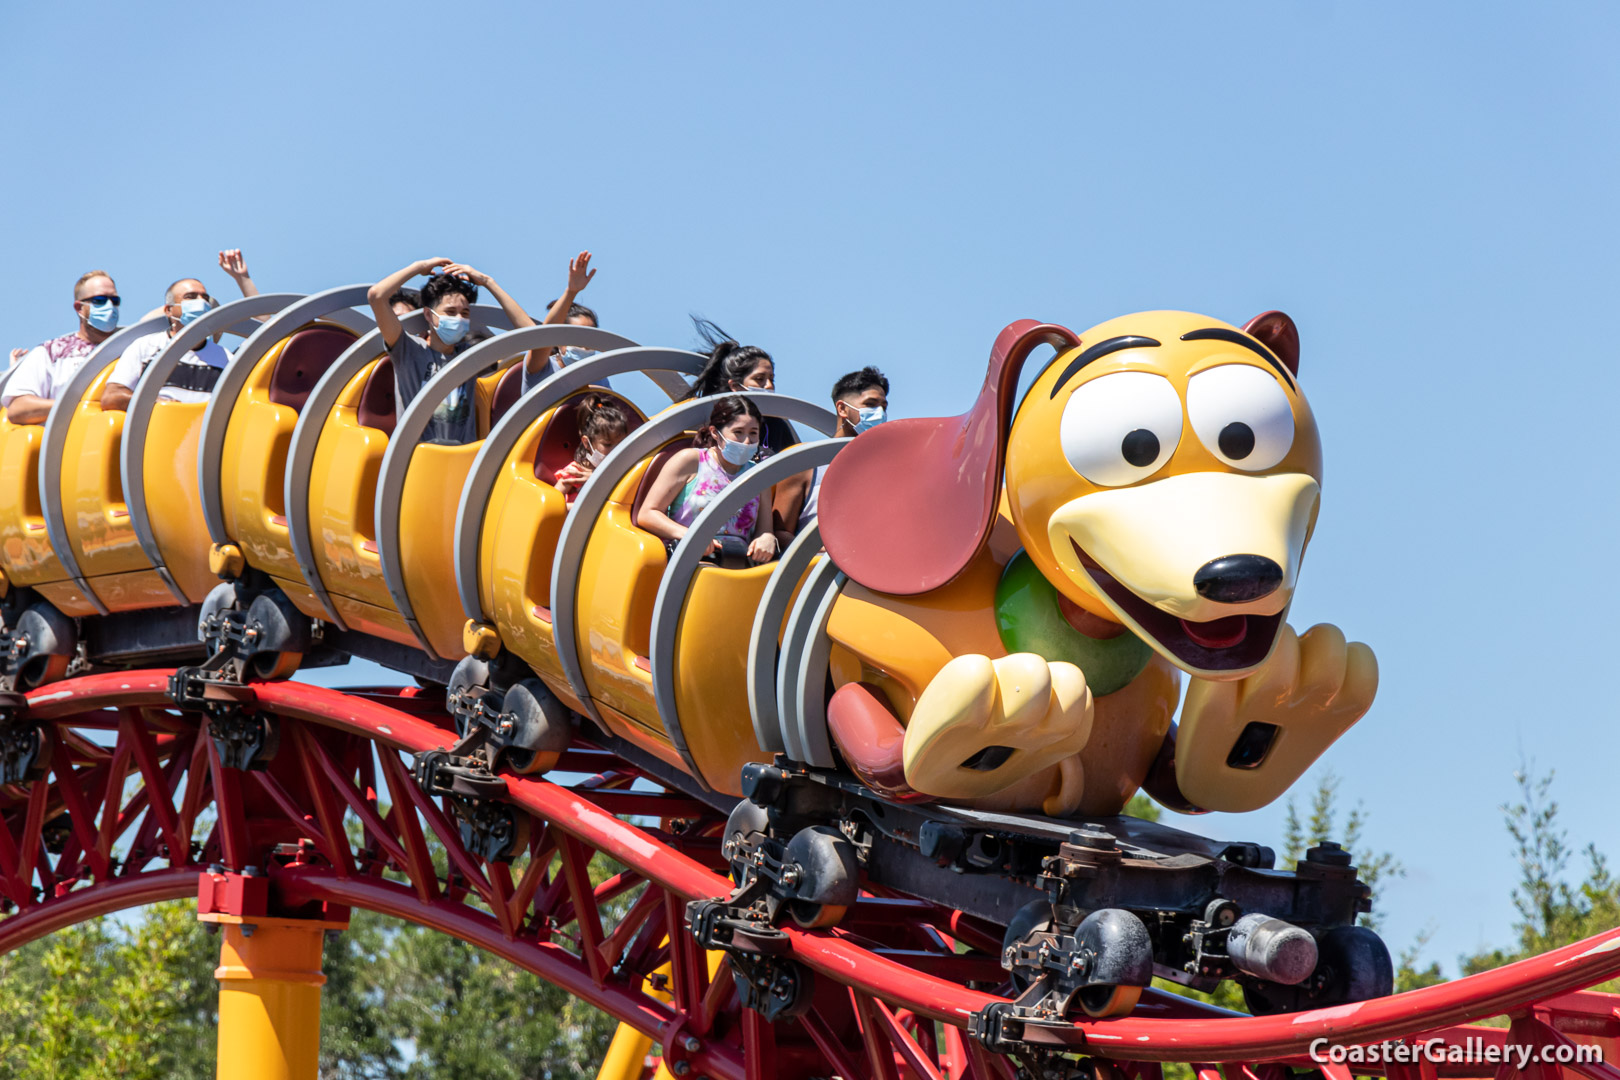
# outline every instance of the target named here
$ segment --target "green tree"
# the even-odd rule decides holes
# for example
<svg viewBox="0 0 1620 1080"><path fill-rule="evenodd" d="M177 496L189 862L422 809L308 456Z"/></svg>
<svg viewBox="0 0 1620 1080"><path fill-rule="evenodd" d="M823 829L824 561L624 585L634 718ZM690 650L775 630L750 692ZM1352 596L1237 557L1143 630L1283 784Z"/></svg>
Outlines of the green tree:
<svg viewBox="0 0 1620 1080"><path fill-rule="evenodd" d="M1296 868L1308 849L1328 840L1335 840L1351 853L1361 880L1369 886L1377 898L1380 883L1405 876L1405 869L1392 853L1372 851L1363 844L1363 830L1367 819L1360 803L1345 815L1341 827L1339 819L1339 801L1340 777L1328 771L1320 780L1311 798L1309 817L1302 821L1297 803L1291 795L1285 807L1284 841L1279 863L1284 867ZM1376 909L1359 917L1361 925L1377 930L1383 916Z"/></svg>
<svg viewBox="0 0 1620 1080"><path fill-rule="evenodd" d="M1144 793L1138 792L1130 799L1123 812L1125 815L1152 822L1160 822L1162 813L1161 808Z"/></svg>
<svg viewBox="0 0 1620 1080"><path fill-rule="evenodd" d="M1487 951L1462 959L1462 971L1469 975L1566 945L1620 925L1620 884L1608 866L1606 856L1591 843L1582 851L1586 865L1584 877L1573 886L1567 879L1572 854L1565 829L1560 825L1558 804L1551 796L1554 772L1538 776L1530 764L1514 773L1520 796L1518 802L1501 807L1520 869L1520 880L1512 895L1520 918L1513 928L1518 941L1512 946ZM1601 988L1620 989L1620 979Z"/></svg>
<svg viewBox="0 0 1620 1080"><path fill-rule="evenodd" d="M214 993L211 975L217 951L196 921L194 907L174 902L147 908L133 924L104 919L69 927L0 958L0 991L6 1003L0 1011L0 1077L79 1078L98 1080L213 1076Z"/></svg>

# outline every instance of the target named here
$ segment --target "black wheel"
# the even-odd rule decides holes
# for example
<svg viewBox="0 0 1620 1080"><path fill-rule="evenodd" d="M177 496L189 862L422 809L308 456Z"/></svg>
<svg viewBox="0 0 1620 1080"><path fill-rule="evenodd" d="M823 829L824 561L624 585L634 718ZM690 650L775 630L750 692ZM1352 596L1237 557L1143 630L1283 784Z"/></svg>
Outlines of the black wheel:
<svg viewBox="0 0 1620 1080"><path fill-rule="evenodd" d="M1125 985L1093 985L1080 988L1075 997L1075 1002L1086 1016L1093 1018L1104 1018L1128 1015L1135 1009L1144 987Z"/></svg>
<svg viewBox="0 0 1620 1080"><path fill-rule="evenodd" d="M25 661L19 672L17 681L19 689L26 690L33 689L63 679L72 657L60 655L45 654L32 657Z"/></svg>
<svg viewBox="0 0 1620 1080"><path fill-rule="evenodd" d="M1053 921L1052 905L1047 900L1031 901L1014 913L1004 934L1003 943L1003 953L1034 933L1050 931ZM1014 988L1020 993L1028 988L1031 981L1021 969L1013 968L1009 973Z"/></svg>
<svg viewBox="0 0 1620 1080"><path fill-rule="evenodd" d="M255 678L266 681L283 681L296 674L302 662L303 653L267 652L260 652L253 655L250 662L251 671Z"/></svg>
<svg viewBox="0 0 1620 1080"><path fill-rule="evenodd" d="M805 901L795 900L789 902L788 909L790 916L798 926L806 930L823 928L836 925L847 914L848 906L824 904L815 904Z"/></svg>
<svg viewBox="0 0 1620 1080"><path fill-rule="evenodd" d="M826 826L816 826L800 831L790 840L783 854L783 866L795 869L797 877L786 888L791 914L800 925L812 928L834 925L858 897L858 858L853 844L841 832Z"/></svg>
<svg viewBox="0 0 1620 1080"><path fill-rule="evenodd" d="M741 887L746 885L750 870L747 863L735 856L744 848L763 842L768 837L769 823L767 809L749 799L743 799L736 804L728 816L723 843L733 845L733 854L730 860L730 875L735 885Z"/></svg>
<svg viewBox="0 0 1620 1080"><path fill-rule="evenodd" d="M506 691L502 706L502 716L512 724L510 744L503 752L504 761L514 772L525 775L542 773L554 767L571 741L572 727L570 714L560 700L538 679L525 679Z"/></svg>

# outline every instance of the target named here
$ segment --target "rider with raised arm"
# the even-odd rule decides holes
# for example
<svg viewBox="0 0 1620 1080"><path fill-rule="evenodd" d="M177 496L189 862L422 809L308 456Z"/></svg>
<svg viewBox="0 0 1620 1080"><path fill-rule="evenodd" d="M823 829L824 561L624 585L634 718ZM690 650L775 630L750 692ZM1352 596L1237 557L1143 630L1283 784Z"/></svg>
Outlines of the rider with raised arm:
<svg viewBox="0 0 1620 1080"><path fill-rule="evenodd" d="M169 286L163 306L156 310L170 319L166 330L146 335L131 342L118 359L99 400L104 411L125 411L143 372L181 329L218 305L199 279L182 279ZM207 400L230 357L216 336L199 343L177 364L159 395L162 400L195 403ZM232 278L245 298L259 295L240 249L229 249L218 252L219 266Z"/></svg>
<svg viewBox="0 0 1620 1080"><path fill-rule="evenodd" d="M5 386L0 403L12 424L44 424L58 390L69 382L97 346L111 336L118 326L121 302L115 283L105 271L93 270L83 275L75 284L73 307L80 321L77 331L46 342L25 352Z"/></svg>
<svg viewBox="0 0 1620 1080"><path fill-rule="evenodd" d="M589 284L597 271L590 268L591 252L583 251L570 261L567 287L562 295L552 302L541 325L572 325L594 327L599 326L597 315L591 308L577 302L577 297ZM566 366L594 355L596 350L573 347L531 349L526 358L521 387L523 393ZM610 383L604 378L599 385L611 388Z"/></svg>
<svg viewBox="0 0 1620 1080"><path fill-rule="evenodd" d="M419 260L384 278L369 289L367 296L384 343L394 363L396 410L401 413L434 375L470 344L466 339L471 326L471 306L476 302L478 286L489 289L515 328L535 325L533 318L488 275L445 257ZM439 402L424 433L424 442L458 445L474 442L478 437L472 382L470 378ZM420 297L430 331L424 341L405 333L391 302L408 280L421 275L429 275Z"/></svg>

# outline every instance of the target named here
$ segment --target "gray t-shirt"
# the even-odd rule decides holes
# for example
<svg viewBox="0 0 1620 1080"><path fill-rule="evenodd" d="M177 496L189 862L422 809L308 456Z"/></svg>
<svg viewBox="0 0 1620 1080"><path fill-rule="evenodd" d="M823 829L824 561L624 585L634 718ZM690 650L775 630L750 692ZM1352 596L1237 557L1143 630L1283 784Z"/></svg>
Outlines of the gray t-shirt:
<svg viewBox="0 0 1620 1080"><path fill-rule="evenodd" d="M403 333L389 352L394 364L397 414L402 416L407 406L434 375L454 358L431 348L418 338ZM474 379L468 379L443 399L435 409L423 434L422 442L462 446L478 439L474 398ZM464 343L456 348L456 355L466 347Z"/></svg>

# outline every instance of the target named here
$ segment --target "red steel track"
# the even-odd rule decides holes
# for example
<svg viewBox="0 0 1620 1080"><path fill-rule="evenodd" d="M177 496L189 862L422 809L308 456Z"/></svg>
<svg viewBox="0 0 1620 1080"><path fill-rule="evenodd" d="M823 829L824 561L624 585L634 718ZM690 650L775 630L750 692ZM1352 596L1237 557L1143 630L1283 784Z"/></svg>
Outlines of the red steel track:
<svg viewBox="0 0 1620 1080"><path fill-rule="evenodd" d="M582 742L566 753L558 771L589 776L575 785L508 775L508 801L530 818L527 857L510 866L485 863L463 846L454 820L410 781L404 755L450 745L454 736L435 698L410 691L347 693L292 682L254 684L258 709L282 718L281 746L268 771L243 773L222 766L196 715L172 709L165 670L85 676L29 694L30 717L47 722L54 764L48 781L0 788L0 896L19 910L0 924L0 952L113 910L195 895L200 868L262 868L283 907L320 902L382 912L448 933L533 972L656 1038L668 1059L722 1080L839 1075L851 1080L1012 1080L1008 1061L985 1052L962 1031L970 1014L1004 998L965 984L1000 985L997 942L937 906L906 898L866 896L835 931L788 931L793 958L818 974L814 1005L806 1017L772 1026L739 1005L728 966L714 977L681 921L686 901L730 892L718 846L720 815L677 791L648 790L650 778L608 752ZM1056 1037L1065 1047L1105 1059L1123 1076L1154 1080L1168 1060L1198 1064L1199 1080L1216 1080L1215 1063L1238 1063L1247 1080L1271 1080L1285 1063L1320 1068L1333 1080L1349 1080L1347 1067L1313 1065L1307 1055L1315 1039L1350 1045L1434 1037L1548 1045L1597 1040L1613 1058L1620 1046L1620 996L1583 990L1620 975L1620 927L1578 944L1465 979L1359 1004L1293 1015L1240 1017L1152 990L1130 1018L1080 1022ZM1491 1065L1357 1065L1355 1069L1401 1080L1490 1075ZM1549 1080L1557 1069L1592 1080L1620 1080L1620 1068L1591 1063L1527 1067ZM586 864L599 852L624 868L594 883ZM1513 1017L1512 1030L1462 1025L1503 1014ZM668 965L663 995L649 994L647 977ZM660 821L658 828L634 826L630 816ZM357 843L344 822L359 824Z"/></svg>

